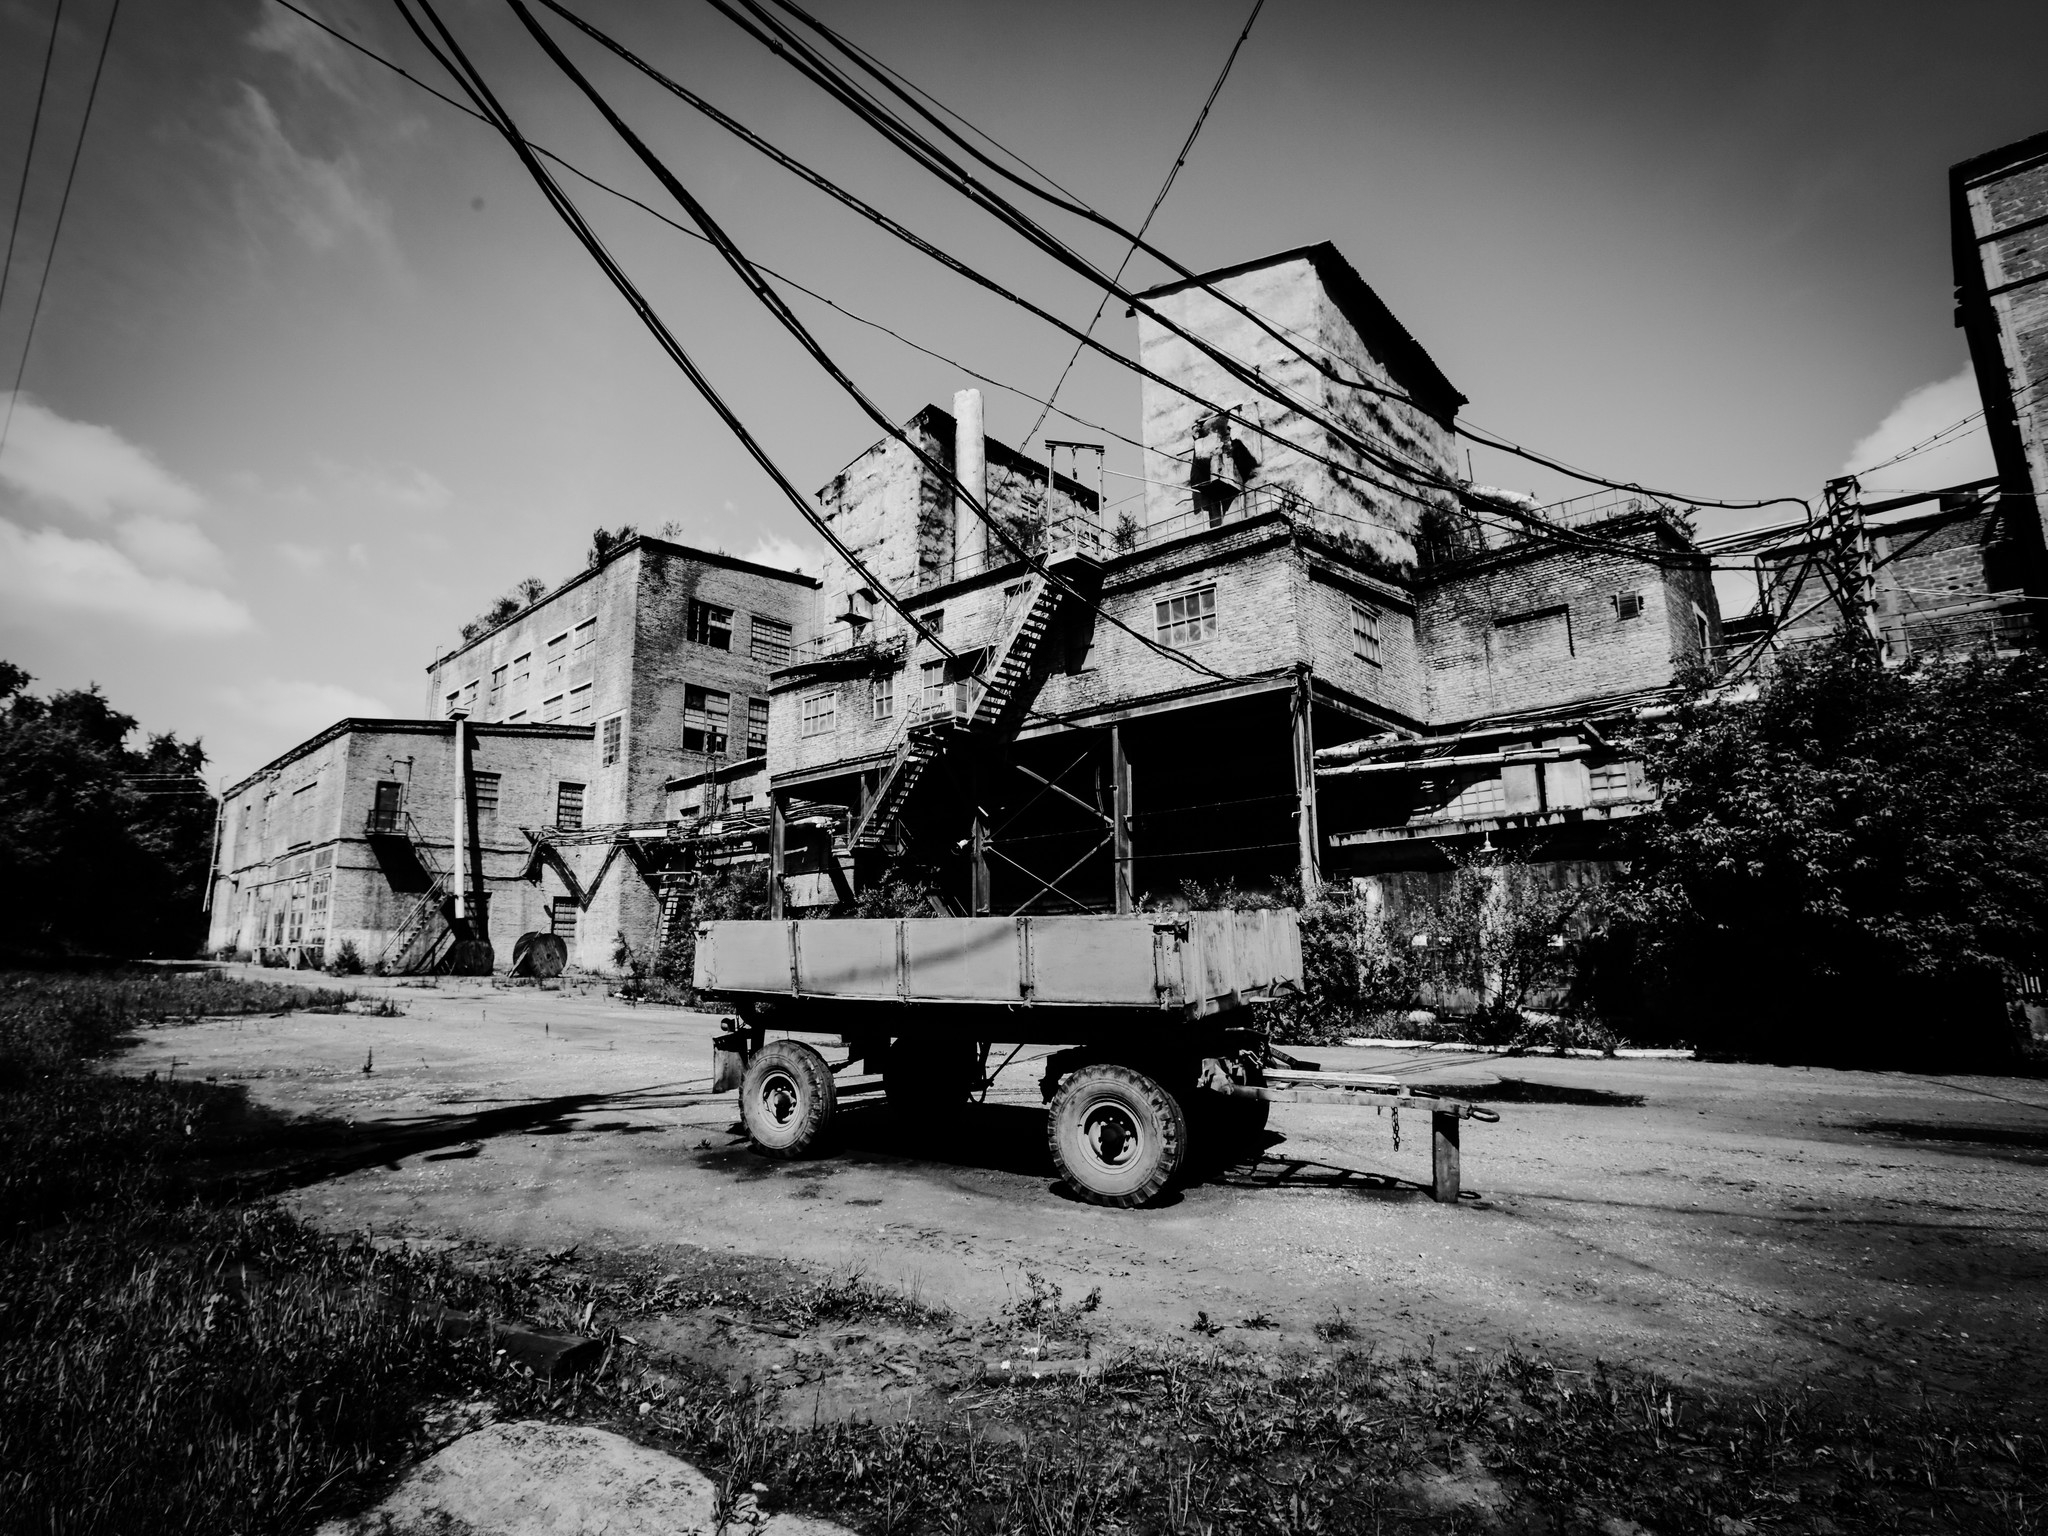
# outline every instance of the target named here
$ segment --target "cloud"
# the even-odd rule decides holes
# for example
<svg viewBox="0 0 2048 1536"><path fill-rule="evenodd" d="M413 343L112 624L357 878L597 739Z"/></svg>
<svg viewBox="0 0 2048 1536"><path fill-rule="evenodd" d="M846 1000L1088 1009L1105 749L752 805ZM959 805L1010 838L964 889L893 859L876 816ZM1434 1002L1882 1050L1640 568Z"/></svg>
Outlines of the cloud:
<svg viewBox="0 0 2048 1536"><path fill-rule="evenodd" d="M1839 473L1856 474L1863 480L1865 492L1933 489L1988 477L1996 471L1981 417L1982 403L1972 371L1967 367L1952 377L1909 391L1875 429L1852 447ZM1943 434L1939 441L1894 464L1886 462ZM1958 431L1945 431L1972 415L1978 417Z"/></svg>
<svg viewBox="0 0 2048 1536"><path fill-rule="evenodd" d="M826 557L823 550L779 534L772 533L761 536L742 558L757 564L814 575L824 571Z"/></svg>
<svg viewBox="0 0 2048 1536"><path fill-rule="evenodd" d="M352 101L360 99L355 68L343 45L301 17L275 6L263 10L260 22L244 41L259 51L280 56L342 98Z"/></svg>
<svg viewBox="0 0 2048 1536"><path fill-rule="evenodd" d="M349 153L328 160L299 149L290 139L268 97L245 81L242 100L229 119L235 157L241 161L241 183L237 190L244 220L254 229L280 216L307 246L324 253L356 241L367 245L393 269L402 267L388 204L366 188L359 162Z"/></svg>
<svg viewBox="0 0 2048 1536"><path fill-rule="evenodd" d="M66 419L25 395L15 400L13 421L4 449L0 449L0 481L33 501L102 520L121 510L167 517L191 517L203 506L201 494L160 465L147 450L130 443L109 427Z"/></svg>
<svg viewBox="0 0 2048 1536"><path fill-rule="evenodd" d="M290 564L301 571L310 573L325 565L328 553L324 548L285 541L274 546L277 553Z"/></svg>
<svg viewBox="0 0 2048 1536"><path fill-rule="evenodd" d="M215 689L215 698L237 714L262 722L270 733L284 740L301 740L347 717L391 717L393 713L383 700L341 685L317 681L270 678L243 685Z"/></svg>
<svg viewBox="0 0 2048 1536"><path fill-rule="evenodd" d="M215 637L240 633L252 627L252 616L243 604L224 593L179 576L147 573L121 549L100 540L77 538L52 528L31 532L0 519L0 597L13 612L65 619L83 614L118 620L165 635Z"/></svg>

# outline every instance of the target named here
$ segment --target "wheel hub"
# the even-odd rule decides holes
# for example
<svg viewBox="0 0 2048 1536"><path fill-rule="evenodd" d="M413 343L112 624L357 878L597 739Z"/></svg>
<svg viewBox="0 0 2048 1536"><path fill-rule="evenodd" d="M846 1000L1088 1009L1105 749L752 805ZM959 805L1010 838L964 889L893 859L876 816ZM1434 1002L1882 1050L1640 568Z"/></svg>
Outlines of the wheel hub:
<svg viewBox="0 0 2048 1536"><path fill-rule="evenodd" d="M788 1073L774 1072L763 1078L757 1094L759 1104L766 1118L778 1127L787 1127L797 1116L800 1099L799 1087Z"/></svg>
<svg viewBox="0 0 2048 1536"><path fill-rule="evenodd" d="M1142 1129L1137 1120L1123 1104L1106 1101L1089 1106L1082 1118L1082 1142L1089 1159L1105 1170L1119 1171L1130 1166L1144 1154L1144 1139Z"/></svg>

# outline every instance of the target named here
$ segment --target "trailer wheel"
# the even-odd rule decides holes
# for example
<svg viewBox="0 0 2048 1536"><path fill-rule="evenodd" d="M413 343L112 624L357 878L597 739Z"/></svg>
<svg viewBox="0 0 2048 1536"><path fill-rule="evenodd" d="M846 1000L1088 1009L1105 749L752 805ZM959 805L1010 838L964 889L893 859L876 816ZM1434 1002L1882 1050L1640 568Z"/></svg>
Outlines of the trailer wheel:
<svg viewBox="0 0 2048 1536"><path fill-rule="evenodd" d="M830 1068L816 1050L800 1042L780 1039L766 1044L749 1058L740 1090L742 1120L755 1147L768 1156L784 1159L802 1157L817 1149L830 1123L836 1106L836 1089Z"/></svg>
<svg viewBox="0 0 2048 1536"><path fill-rule="evenodd" d="M1143 1205L1161 1193L1180 1169L1187 1145L1187 1127L1183 1111L1173 1095L1149 1077L1124 1066L1099 1063L1080 1067L1062 1083L1048 1110L1048 1140L1054 1161L1072 1187L1090 1203L1126 1208Z"/></svg>

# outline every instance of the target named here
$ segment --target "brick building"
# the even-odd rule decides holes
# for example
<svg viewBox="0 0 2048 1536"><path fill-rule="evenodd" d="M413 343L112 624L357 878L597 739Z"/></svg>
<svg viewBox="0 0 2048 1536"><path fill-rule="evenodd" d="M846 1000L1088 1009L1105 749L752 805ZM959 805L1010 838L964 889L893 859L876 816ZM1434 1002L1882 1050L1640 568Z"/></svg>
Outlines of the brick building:
<svg viewBox="0 0 2048 1536"><path fill-rule="evenodd" d="M428 665L426 720L339 722L229 791L216 870L213 948L314 957L348 937L366 961L404 971L436 963L454 939L456 716L466 720L474 800L468 885L489 897L487 933L502 965L520 932L554 931L568 940L572 964L609 971L618 941L644 953L660 940L666 895L696 868L701 801L685 806L670 790L674 780L743 778L767 753L769 674L791 659L794 631L818 585L812 578L640 535L612 544L592 566Z"/></svg>
<svg viewBox="0 0 2048 1536"><path fill-rule="evenodd" d="M1048 568L1042 576L900 444L877 444L819 496L835 529L954 655L919 637L844 565L829 571L796 659L774 677L770 714L771 835L792 907L838 904L902 860L934 873L956 911L1124 909L1197 880L1287 889L1333 877L1442 869L1442 842L1524 834L1542 858L1568 825L1572 859L1611 854L1622 801L1645 802L1641 774L1596 726L1719 643L1715 595L1683 519L1668 509L1603 502L1530 530L1482 493L1393 483L1344 437L1244 390L1204 353L1147 315L1139 325L1145 365L1224 409L1214 412L1148 380L1144 394L1146 515L1101 528L1097 496L981 432L975 392L915 417L910 429L986 500L995 521ZM1341 255L1325 244L1249 263L1146 295L1169 318L1456 488L1452 424L1463 398ZM1331 365L1318 368L1206 290L1217 287Z"/></svg>

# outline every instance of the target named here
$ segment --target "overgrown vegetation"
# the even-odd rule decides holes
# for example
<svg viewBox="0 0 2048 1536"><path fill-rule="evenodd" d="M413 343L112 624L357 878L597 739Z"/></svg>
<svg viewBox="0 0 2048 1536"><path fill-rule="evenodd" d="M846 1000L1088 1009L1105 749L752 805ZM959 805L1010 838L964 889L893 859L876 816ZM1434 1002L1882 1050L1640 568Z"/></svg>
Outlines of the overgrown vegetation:
<svg viewBox="0 0 2048 1536"><path fill-rule="evenodd" d="M507 622L538 601L548 590L548 584L540 577L530 576L516 583L514 587L496 599L480 614L461 626L461 637L466 644Z"/></svg>
<svg viewBox="0 0 2048 1536"><path fill-rule="evenodd" d="M697 925L712 920L766 918L768 911L767 873L764 865L714 867L700 871L684 900L687 908L675 917L669 938L650 954L636 951L620 936L615 946L614 962L627 976L618 993L629 1000L689 1006L696 1000L692 985Z"/></svg>
<svg viewBox="0 0 2048 1536"><path fill-rule="evenodd" d="M205 933L201 902L211 850L215 803L201 776L208 758L200 742L165 733L147 736L139 749L128 746L138 721L114 709L96 686L38 697L26 691L33 679L22 668L0 660L0 870L0 951L36 958L84 953L182 956L196 953Z"/></svg>

